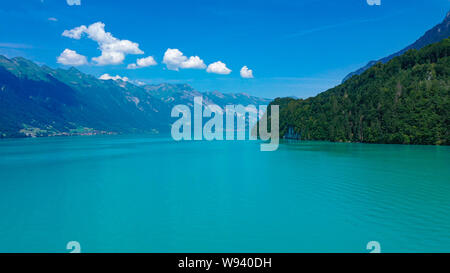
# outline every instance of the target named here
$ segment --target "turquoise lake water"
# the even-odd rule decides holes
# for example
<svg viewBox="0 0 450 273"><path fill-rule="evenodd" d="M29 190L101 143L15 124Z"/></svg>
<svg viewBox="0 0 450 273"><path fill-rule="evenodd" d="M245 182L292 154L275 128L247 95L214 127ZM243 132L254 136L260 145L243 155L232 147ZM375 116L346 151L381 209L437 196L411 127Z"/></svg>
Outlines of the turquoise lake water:
<svg viewBox="0 0 450 273"><path fill-rule="evenodd" d="M252 141L240 142L175 142L169 138L154 136L95 136L30 139L0 140L0 252L68 252L65 245L70 241L79 241L83 252L368 252L365 247L369 241L379 241L382 252L450 252L450 147L354 144L317 142L282 143L277 152L259 152L259 142Z"/></svg>

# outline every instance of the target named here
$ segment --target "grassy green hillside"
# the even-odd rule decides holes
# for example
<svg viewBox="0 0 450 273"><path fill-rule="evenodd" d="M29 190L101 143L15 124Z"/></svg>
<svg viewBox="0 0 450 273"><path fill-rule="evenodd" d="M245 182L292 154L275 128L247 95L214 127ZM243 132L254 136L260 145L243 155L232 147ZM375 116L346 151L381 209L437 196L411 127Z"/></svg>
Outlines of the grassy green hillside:
<svg viewBox="0 0 450 273"><path fill-rule="evenodd" d="M295 100L290 98L278 98L271 103L280 105L280 136L287 135L290 129L301 136L301 139L310 140L348 141L355 142L380 143L417 144L450 145L450 115L450 39L446 39L440 42L426 47L420 50L411 50L385 64L379 63L360 75L353 77L344 83L312 98Z"/></svg>

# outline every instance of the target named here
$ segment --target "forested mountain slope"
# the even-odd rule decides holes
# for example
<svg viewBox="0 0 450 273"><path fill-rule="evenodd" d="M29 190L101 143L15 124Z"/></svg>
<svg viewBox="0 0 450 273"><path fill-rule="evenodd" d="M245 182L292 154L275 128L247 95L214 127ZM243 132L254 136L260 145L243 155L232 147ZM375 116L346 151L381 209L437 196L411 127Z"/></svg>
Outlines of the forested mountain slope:
<svg viewBox="0 0 450 273"><path fill-rule="evenodd" d="M420 50L410 50L403 55L395 58L385 64L379 63L369 69L362 74L354 76L344 83L312 98L295 100L290 98L278 98L271 103L280 106L280 135L287 137L293 136L308 140L349 141L354 142L379 143L420 144L450 145L450 132L450 39L446 39L440 42L426 47Z"/></svg>

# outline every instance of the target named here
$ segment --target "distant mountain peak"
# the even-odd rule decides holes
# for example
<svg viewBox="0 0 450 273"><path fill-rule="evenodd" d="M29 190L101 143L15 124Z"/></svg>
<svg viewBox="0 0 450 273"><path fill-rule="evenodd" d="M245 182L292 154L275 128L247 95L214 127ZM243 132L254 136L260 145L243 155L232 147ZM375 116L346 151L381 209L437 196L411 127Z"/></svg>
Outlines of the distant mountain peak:
<svg viewBox="0 0 450 273"><path fill-rule="evenodd" d="M73 67L71 67L67 70L73 73L81 73L79 70L72 66Z"/></svg>

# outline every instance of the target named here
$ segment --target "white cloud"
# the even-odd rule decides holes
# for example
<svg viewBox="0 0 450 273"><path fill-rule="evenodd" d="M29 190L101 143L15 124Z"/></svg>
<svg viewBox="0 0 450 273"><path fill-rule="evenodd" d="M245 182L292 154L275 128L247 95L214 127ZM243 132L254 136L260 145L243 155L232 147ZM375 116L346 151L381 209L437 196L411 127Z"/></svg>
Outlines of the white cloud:
<svg viewBox="0 0 450 273"><path fill-rule="evenodd" d="M80 39L83 34L87 34L89 38L97 42L102 53L99 57L91 58L95 63L99 65L111 65L118 64L122 63L125 58L126 54L144 54L144 52L139 48L139 44L128 40L121 40L116 38L109 32L105 32L105 24L101 22L97 22L87 27L83 25L70 30L65 30L62 35L71 38L76 39Z"/></svg>
<svg viewBox="0 0 450 273"><path fill-rule="evenodd" d="M66 0L67 4L71 6L76 5L81 5L81 0Z"/></svg>
<svg viewBox="0 0 450 273"><path fill-rule="evenodd" d="M213 63L208 66L207 71L209 73L221 74L226 75L232 73L230 72L232 71L225 66L227 65L220 61L216 61L218 62Z"/></svg>
<svg viewBox="0 0 450 273"><path fill-rule="evenodd" d="M205 69L206 67L206 66L202 60L197 56L190 56L188 60L182 63L181 64L180 68L191 69Z"/></svg>
<svg viewBox="0 0 450 273"><path fill-rule="evenodd" d="M57 22L58 20L58 19L54 17L51 17L47 19L50 21Z"/></svg>
<svg viewBox="0 0 450 273"><path fill-rule="evenodd" d="M167 68L171 70L178 70L180 66L181 63L187 60L187 57L183 55L183 53L177 49L170 49L170 48L166 50L166 51L163 58L163 63L166 64Z"/></svg>
<svg viewBox="0 0 450 273"><path fill-rule="evenodd" d="M130 79L126 77L122 77L118 75L114 76L112 76L108 74L104 74L100 76L99 79L104 80L116 80L114 81L120 80L126 82L130 81L128 80Z"/></svg>
<svg viewBox="0 0 450 273"><path fill-rule="evenodd" d="M121 64L125 58L125 54L123 52L109 51L102 51L102 52L101 56L92 58L92 59L96 64L101 65L110 65Z"/></svg>
<svg viewBox="0 0 450 273"><path fill-rule="evenodd" d="M86 57L77 53L78 52L69 49L65 49L57 59L57 62L64 65L78 66L83 65L88 63Z"/></svg>
<svg viewBox="0 0 450 273"><path fill-rule="evenodd" d="M249 69L248 68L247 66L243 66L240 71L240 74L242 78L253 78L253 70Z"/></svg>
<svg viewBox="0 0 450 273"><path fill-rule="evenodd" d="M137 60L137 65L143 67L152 66L157 64L153 57L152 56L148 56L150 57L142 58Z"/></svg>
<svg viewBox="0 0 450 273"><path fill-rule="evenodd" d="M80 39L82 34L87 30L87 27L83 25L70 30L65 30L62 34L62 36L68 37L70 38L79 40Z"/></svg>
<svg viewBox="0 0 450 273"><path fill-rule="evenodd" d="M167 68L171 70L175 70L178 71L180 67L181 68L186 69L205 69L206 67L203 60L199 58L201 57L195 56L187 57L183 55L183 54L180 50L176 49L170 49L170 48L166 50L166 51L163 58L163 63L166 64Z"/></svg>
<svg viewBox="0 0 450 273"><path fill-rule="evenodd" d="M132 64L130 64L126 67L129 69L134 69L157 65L157 63L153 57L151 56L149 56L149 57L137 59L137 62Z"/></svg>

